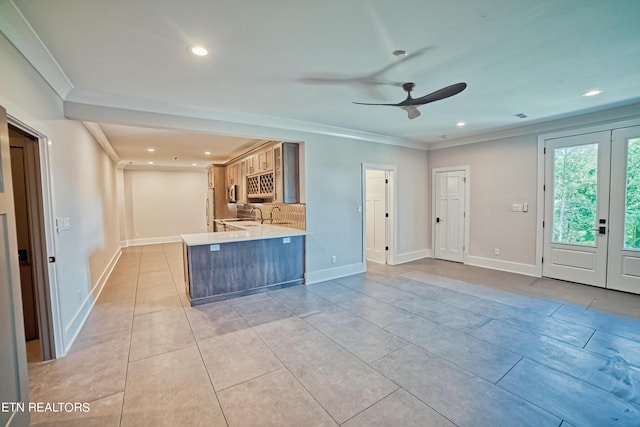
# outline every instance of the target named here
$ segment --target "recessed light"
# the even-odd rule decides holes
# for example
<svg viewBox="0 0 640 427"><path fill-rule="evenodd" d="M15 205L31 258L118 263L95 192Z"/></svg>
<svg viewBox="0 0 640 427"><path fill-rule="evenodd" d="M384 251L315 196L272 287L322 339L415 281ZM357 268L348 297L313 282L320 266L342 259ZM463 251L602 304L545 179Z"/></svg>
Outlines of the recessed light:
<svg viewBox="0 0 640 427"><path fill-rule="evenodd" d="M403 56L407 56L407 51L398 49L392 52L394 56L399 57Z"/></svg>
<svg viewBox="0 0 640 427"><path fill-rule="evenodd" d="M155 149L153 148L147 148L147 151L150 152L155 152Z"/></svg>
<svg viewBox="0 0 640 427"><path fill-rule="evenodd" d="M458 127L463 127L465 126L465 122L459 122L455 125Z"/></svg>
<svg viewBox="0 0 640 427"><path fill-rule="evenodd" d="M591 90L583 94L583 96L588 97L594 96L599 94L603 92L602 91L597 89L593 89L595 90Z"/></svg>
<svg viewBox="0 0 640 427"><path fill-rule="evenodd" d="M150 165L153 165L155 163L153 162L149 161L151 162L146 162Z"/></svg>
<svg viewBox="0 0 640 427"><path fill-rule="evenodd" d="M515 114L512 116L522 119L529 117L524 113L516 113L518 114Z"/></svg>
<svg viewBox="0 0 640 427"><path fill-rule="evenodd" d="M192 163L192 166L197 166L197 164L196 163Z"/></svg>
<svg viewBox="0 0 640 427"><path fill-rule="evenodd" d="M206 56L208 53L207 49L201 46L194 46L190 48L191 53L192 53L197 56Z"/></svg>
<svg viewBox="0 0 640 427"><path fill-rule="evenodd" d="M211 152L207 151L203 153L206 155L211 155Z"/></svg>

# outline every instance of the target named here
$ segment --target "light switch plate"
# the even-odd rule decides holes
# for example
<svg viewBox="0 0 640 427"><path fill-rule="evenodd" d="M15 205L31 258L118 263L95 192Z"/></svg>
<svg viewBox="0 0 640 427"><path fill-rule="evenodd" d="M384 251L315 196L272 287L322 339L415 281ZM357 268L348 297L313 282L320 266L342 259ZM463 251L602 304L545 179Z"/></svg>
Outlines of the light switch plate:
<svg viewBox="0 0 640 427"><path fill-rule="evenodd" d="M516 203L512 204L512 212L523 212L523 204L519 203Z"/></svg>

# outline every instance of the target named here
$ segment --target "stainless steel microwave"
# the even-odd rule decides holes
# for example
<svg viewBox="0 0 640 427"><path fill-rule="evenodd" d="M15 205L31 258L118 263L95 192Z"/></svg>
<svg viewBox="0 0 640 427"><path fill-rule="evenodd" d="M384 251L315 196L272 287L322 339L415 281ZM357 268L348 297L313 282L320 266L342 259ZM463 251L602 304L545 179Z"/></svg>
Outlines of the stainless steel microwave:
<svg viewBox="0 0 640 427"><path fill-rule="evenodd" d="M235 185L230 185L227 190L227 200L230 202L237 202L237 186Z"/></svg>

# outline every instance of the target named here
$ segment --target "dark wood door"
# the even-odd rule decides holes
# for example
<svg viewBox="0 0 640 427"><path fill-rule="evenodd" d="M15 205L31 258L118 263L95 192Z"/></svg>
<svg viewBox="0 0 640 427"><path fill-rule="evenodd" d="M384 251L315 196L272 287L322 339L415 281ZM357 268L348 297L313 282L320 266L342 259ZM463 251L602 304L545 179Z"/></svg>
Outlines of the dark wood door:
<svg viewBox="0 0 640 427"><path fill-rule="evenodd" d="M21 283L25 338L30 340L39 338L35 284L33 273L31 240L30 235L31 228L29 222L29 205L27 191L25 149L28 142L25 136L11 128L9 128L10 144L11 169L13 184L14 204L15 208Z"/></svg>

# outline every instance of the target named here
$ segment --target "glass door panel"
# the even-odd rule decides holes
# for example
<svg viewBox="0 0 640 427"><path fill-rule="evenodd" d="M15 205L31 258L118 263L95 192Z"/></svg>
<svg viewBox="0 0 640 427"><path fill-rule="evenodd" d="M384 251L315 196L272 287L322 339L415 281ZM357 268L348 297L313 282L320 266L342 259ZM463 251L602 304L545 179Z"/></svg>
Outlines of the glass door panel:
<svg viewBox="0 0 640 427"><path fill-rule="evenodd" d="M626 192L625 203L625 226L624 249L640 249L640 137L627 140L626 179L625 194Z"/></svg>
<svg viewBox="0 0 640 427"><path fill-rule="evenodd" d="M553 242L594 246L596 241L595 234L598 188L598 144L585 144L580 145L555 148L553 154L554 163L553 168Z"/></svg>

